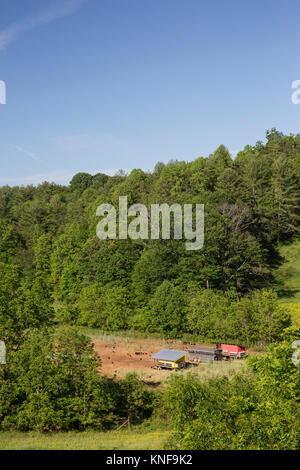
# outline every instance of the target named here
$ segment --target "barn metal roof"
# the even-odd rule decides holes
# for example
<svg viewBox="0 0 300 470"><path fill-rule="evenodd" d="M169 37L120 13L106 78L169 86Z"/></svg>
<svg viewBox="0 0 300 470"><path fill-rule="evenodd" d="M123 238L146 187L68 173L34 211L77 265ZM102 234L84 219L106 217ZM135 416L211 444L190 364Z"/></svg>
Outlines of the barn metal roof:
<svg viewBox="0 0 300 470"><path fill-rule="evenodd" d="M167 349L163 349L150 357L156 359L165 360L176 361L181 358L186 354L187 354L187 351L177 350Z"/></svg>
<svg viewBox="0 0 300 470"><path fill-rule="evenodd" d="M214 348L198 347L191 347L190 349L189 347L189 352L206 353L211 353L215 352L216 349Z"/></svg>

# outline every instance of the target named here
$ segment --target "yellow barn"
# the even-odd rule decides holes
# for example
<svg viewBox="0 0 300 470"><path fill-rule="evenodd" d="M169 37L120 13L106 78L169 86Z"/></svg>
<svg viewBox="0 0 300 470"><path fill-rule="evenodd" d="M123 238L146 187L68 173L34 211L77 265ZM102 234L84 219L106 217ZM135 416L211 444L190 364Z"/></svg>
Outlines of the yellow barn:
<svg viewBox="0 0 300 470"><path fill-rule="evenodd" d="M185 367L185 357L187 353L187 351L167 349L163 349L150 357L156 360L156 366L160 368L175 369Z"/></svg>

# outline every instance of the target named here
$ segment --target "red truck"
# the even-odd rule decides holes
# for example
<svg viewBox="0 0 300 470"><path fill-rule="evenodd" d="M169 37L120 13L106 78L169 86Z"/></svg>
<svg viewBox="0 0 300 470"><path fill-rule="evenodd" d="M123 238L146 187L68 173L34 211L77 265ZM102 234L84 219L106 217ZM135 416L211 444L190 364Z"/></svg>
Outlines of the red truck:
<svg viewBox="0 0 300 470"><path fill-rule="evenodd" d="M246 347L241 345L233 344L221 343L220 347L221 346L223 357L227 359L233 358L234 359L241 359L246 357Z"/></svg>

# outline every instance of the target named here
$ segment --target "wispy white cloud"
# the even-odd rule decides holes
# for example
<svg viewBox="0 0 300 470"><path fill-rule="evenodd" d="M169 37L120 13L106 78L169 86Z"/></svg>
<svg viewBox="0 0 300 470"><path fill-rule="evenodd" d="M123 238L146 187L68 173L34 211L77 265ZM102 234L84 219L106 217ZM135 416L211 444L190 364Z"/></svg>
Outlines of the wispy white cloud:
<svg viewBox="0 0 300 470"><path fill-rule="evenodd" d="M35 154L29 151L28 151L22 147L18 146L19 145L15 145L12 147L20 152L25 154L33 160L38 161L40 160Z"/></svg>
<svg viewBox="0 0 300 470"><path fill-rule="evenodd" d="M75 173L71 172L62 170L60 171L56 171L49 173L34 174L28 176L0 178L0 185L36 185L46 181L50 182L54 182L58 184L68 184Z"/></svg>
<svg viewBox="0 0 300 470"><path fill-rule="evenodd" d="M44 10L35 13L31 16L15 22L9 25L0 32L0 51L4 49L12 42L18 39L23 34L37 27L48 24L59 18L70 15L80 8L87 0L63 0L60 4Z"/></svg>
<svg viewBox="0 0 300 470"><path fill-rule="evenodd" d="M8 185L10 186L33 185L37 185L42 183L46 181L50 183L55 182L53 183L64 185L68 185L74 175L80 172L85 172L94 175L98 173L103 173L112 176L116 175L119 172L120 168L110 169L103 169L99 168L92 170L85 168L78 168L72 171L68 170L57 170L52 172L35 174L25 176L12 177L0 178L0 186ZM123 169L127 175L133 170L129 169ZM142 171L151 171L145 169Z"/></svg>

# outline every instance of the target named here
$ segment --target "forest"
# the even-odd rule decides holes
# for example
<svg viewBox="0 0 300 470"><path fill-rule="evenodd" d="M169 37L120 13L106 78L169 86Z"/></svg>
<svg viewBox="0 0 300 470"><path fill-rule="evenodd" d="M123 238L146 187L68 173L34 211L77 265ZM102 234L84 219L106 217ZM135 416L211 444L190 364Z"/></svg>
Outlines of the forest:
<svg viewBox="0 0 300 470"><path fill-rule="evenodd" d="M36 429L45 431L95 428L109 429L127 417L134 423L141 423L162 409L166 420L172 420L174 431L167 444L171 448L194 449L300 449L299 370L291 361L292 343L300 335L281 299L291 293L284 290L276 272L282 263L279 247L297 240L300 234L300 135L285 135L275 129L266 132L266 141L247 146L233 158L223 144L207 157L200 157L191 162L173 160L166 164L158 162L153 171L133 170L127 175L122 169L114 175L77 173L67 187L47 182L36 186L0 187L0 338L7 346L7 364L0 366L0 430L15 429L25 431ZM122 380L115 380L97 374L102 361L94 352L90 339L81 332L81 327L92 327L107 331L133 330L166 338L180 339L187 337L203 341L237 342L262 348L267 354L251 358L244 373L231 380L224 378L201 383L192 375L171 377L166 392L150 390L134 373ZM96 234L97 219L96 208L104 202L118 207L119 196L127 196L129 204L205 204L205 235L203 248L197 251L186 251L185 240L99 240Z"/></svg>

